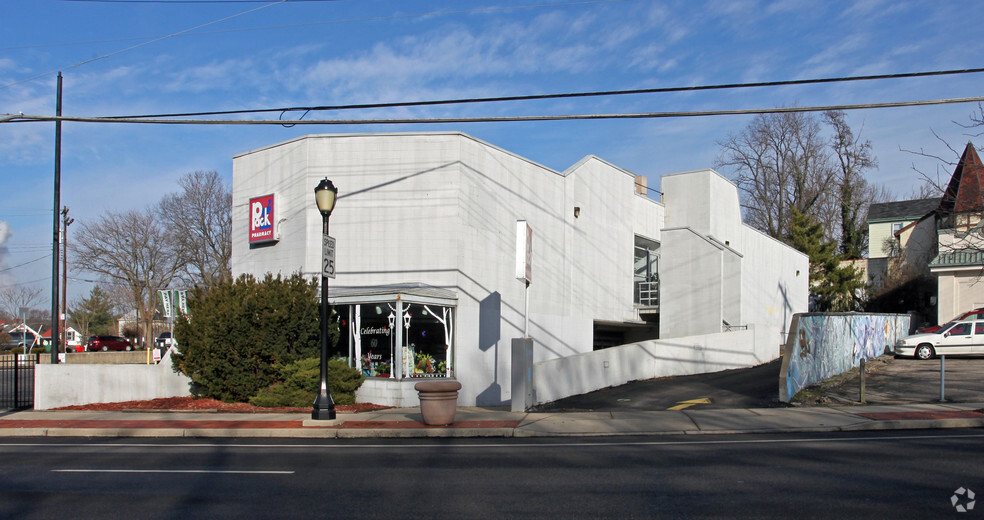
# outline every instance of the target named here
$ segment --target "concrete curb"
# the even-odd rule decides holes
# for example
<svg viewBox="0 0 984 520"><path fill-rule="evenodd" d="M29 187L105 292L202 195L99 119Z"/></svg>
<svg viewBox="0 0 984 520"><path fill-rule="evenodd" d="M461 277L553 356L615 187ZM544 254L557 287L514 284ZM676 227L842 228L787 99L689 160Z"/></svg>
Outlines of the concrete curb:
<svg viewBox="0 0 984 520"><path fill-rule="evenodd" d="M300 414L280 414L260 417L246 414L184 414L180 413L130 414L123 412L33 411L15 412L0 416L0 437L192 438L402 439L445 438L543 438L768 434L878 431L923 429L984 428L984 403L951 403L945 404L914 403L904 406L879 406L840 408L809 408L719 409L683 411L534 413L506 412L495 410L469 410L451 427L434 427L421 424L414 409L405 409L363 414L346 414L333 421L312 421Z"/></svg>
<svg viewBox="0 0 984 520"><path fill-rule="evenodd" d="M365 429L304 428L279 429L267 428L260 429L248 428L233 429L126 428L0 428L0 438L48 437L133 438L288 438L311 439L367 439L372 438L391 439L430 438L545 438L713 435L815 433L939 429L984 428L984 419L934 419L930 420L895 420L867 421L847 426L728 429L696 430L664 430L617 432L549 432L507 428L459 428Z"/></svg>
<svg viewBox="0 0 984 520"><path fill-rule="evenodd" d="M891 430L926 429L971 428L980 428L984 427L984 419L958 418L952 419L931 419L921 420L917 419L897 420L880 420L867 422L851 427L845 427L840 431L868 431Z"/></svg>

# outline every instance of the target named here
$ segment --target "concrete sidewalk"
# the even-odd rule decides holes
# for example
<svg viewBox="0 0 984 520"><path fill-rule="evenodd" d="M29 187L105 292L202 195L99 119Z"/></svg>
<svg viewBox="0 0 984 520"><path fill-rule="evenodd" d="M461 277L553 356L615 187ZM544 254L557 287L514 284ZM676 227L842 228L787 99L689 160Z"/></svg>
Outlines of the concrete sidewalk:
<svg viewBox="0 0 984 520"><path fill-rule="evenodd" d="M462 407L458 409L454 424L444 427L424 426L418 409L392 409L358 413L338 413L336 421L312 421L309 414L289 413L242 413L139 411L107 412L77 411L13 411L0 415L0 437L154 437L363 438L466 437L536 437L814 432L984 427L984 403L934 403L897 405L741 409L691 409L669 411L561 412L532 413L512 412L499 409Z"/></svg>

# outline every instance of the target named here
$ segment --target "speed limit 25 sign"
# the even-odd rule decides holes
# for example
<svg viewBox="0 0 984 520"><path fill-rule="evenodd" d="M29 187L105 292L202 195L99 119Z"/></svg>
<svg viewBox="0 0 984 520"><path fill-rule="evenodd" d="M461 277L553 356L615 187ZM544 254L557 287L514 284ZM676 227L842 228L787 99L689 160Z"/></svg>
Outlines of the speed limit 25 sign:
<svg viewBox="0 0 984 520"><path fill-rule="evenodd" d="M324 277L335 279L335 238L331 237L327 235L323 235L322 273Z"/></svg>

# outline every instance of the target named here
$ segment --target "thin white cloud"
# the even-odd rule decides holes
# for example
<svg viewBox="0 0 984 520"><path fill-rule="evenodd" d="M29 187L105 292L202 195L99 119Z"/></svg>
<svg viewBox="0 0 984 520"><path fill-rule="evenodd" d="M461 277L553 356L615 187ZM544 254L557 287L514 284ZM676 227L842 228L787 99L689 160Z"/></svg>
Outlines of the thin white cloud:
<svg viewBox="0 0 984 520"><path fill-rule="evenodd" d="M849 7L845 9L841 18L853 20L864 20L868 22L874 19L884 18L889 17L910 9L914 4L910 2L902 0L859 0L851 3Z"/></svg>
<svg viewBox="0 0 984 520"><path fill-rule="evenodd" d="M163 89L168 92L190 93L194 94L209 91L220 91L229 90L230 84L240 84L245 79L258 77L255 73L255 64L250 58L232 58L221 61L217 60L203 65L185 68L169 76L169 80L163 85Z"/></svg>
<svg viewBox="0 0 984 520"><path fill-rule="evenodd" d="M354 55L320 60L309 67L304 81L309 85L344 85L349 90L360 90L382 81L406 85L427 84L452 80L459 82L494 76L517 76L533 74L581 74L606 68L613 62L611 55L639 31L626 30L624 36L612 36L613 32L600 32L593 40L558 43L552 39L549 28L556 27L566 28L557 16L535 29L528 25L506 24L482 32L461 28L405 38L399 41L378 43L370 50ZM569 28L584 31L575 24Z"/></svg>
<svg viewBox="0 0 984 520"><path fill-rule="evenodd" d="M856 59L849 58L871 54L867 48L871 41L868 34L858 33L840 38L836 43L817 52L804 61L802 77L822 77L831 75L844 69L845 65L858 63Z"/></svg>
<svg viewBox="0 0 984 520"><path fill-rule="evenodd" d="M5 221L0 221L0 267L4 267L6 263L6 258L9 253L6 243L7 240L12 234L9 223ZM8 276L0 272L0 282L4 282Z"/></svg>

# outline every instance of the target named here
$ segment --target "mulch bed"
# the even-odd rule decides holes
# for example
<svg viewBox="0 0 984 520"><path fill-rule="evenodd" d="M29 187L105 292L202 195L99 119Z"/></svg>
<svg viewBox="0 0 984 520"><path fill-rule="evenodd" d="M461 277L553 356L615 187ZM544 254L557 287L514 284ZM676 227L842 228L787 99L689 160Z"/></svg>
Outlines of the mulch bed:
<svg viewBox="0 0 984 520"><path fill-rule="evenodd" d="M312 411L312 407L292 407L270 408L259 407L246 403L227 403L213 399L197 398L192 396L182 397L164 398L142 401L133 401L110 403L100 403L62 407L57 410L114 411L138 410L183 411L208 411L246 413L303 413ZM339 412L356 413L390 408L390 407L368 403L357 403L353 405L342 405L336 404L335 409Z"/></svg>

